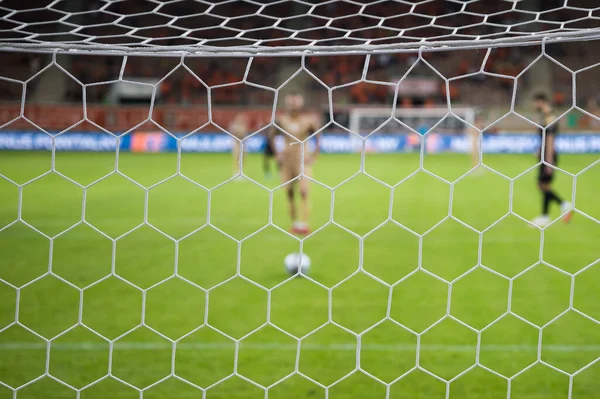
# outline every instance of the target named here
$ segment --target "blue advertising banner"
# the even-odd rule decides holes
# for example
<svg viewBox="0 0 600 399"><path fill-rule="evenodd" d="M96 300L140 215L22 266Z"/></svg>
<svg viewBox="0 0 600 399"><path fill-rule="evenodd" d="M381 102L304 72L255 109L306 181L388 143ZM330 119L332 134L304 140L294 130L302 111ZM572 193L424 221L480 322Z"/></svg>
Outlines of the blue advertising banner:
<svg viewBox="0 0 600 399"><path fill-rule="evenodd" d="M54 144L57 151L89 151L93 152L114 151L118 145L121 151L144 152L161 152L176 151L179 145L183 152L215 153L230 152L234 139L224 134L197 134L185 138L172 136L164 133L134 133L122 136L118 139L110 135L98 133L71 132L55 136L50 136L43 133L23 132L0 132L0 150L50 150ZM425 151L429 153L452 152L466 153L471 151L471 138L467 136L432 134L422 137L415 135L400 135L386 134L369 137L364 144L365 151L379 153L415 152L420 150L421 140L425 139ZM540 145L540 137L536 134L527 134L506 134L484 135L482 144L484 153L534 153ZM586 153L600 153L600 134L577 133L558 136L556 140L557 151L565 154ZM324 134L321 140L321 153L348 153L361 151L363 143L360 138L339 134ZM249 152L261 152L265 145L265 138L261 136L254 136L245 140L245 149ZM284 145L279 141L278 146Z"/></svg>

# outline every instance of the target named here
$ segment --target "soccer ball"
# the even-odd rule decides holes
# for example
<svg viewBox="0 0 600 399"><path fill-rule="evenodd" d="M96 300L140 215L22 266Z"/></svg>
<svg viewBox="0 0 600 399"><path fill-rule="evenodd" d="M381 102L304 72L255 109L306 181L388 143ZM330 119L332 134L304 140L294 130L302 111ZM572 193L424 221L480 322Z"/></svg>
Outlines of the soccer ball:
<svg viewBox="0 0 600 399"><path fill-rule="evenodd" d="M286 256L284 260L284 265L287 272L291 275L297 274L300 268L302 274L307 274L310 268L311 262L310 258L305 254L295 253L291 253Z"/></svg>

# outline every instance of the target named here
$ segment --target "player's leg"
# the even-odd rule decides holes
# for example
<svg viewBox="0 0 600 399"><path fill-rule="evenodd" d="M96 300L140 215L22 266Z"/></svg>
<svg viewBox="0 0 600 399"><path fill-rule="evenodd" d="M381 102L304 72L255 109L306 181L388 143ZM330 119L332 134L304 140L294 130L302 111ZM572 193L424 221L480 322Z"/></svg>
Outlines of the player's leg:
<svg viewBox="0 0 600 399"><path fill-rule="evenodd" d="M471 132L471 143L472 163L472 167L476 167L479 163L480 156L479 153L479 133L474 131L475 132Z"/></svg>
<svg viewBox="0 0 600 399"><path fill-rule="evenodd" d="M270 178L271 177L270 162L270 158L265 152L263 155L263 171L266 178Z"/></svg>
<svg viewBox="0 0 600 399"><path fill-rule="evenodd" d="M551 173L548 179L548 183L543 187L544 197L544 202L546 202L546 198L549 203L556 202L560 206L563 216L563 220L565 223L569 223L573 215L571 202L563 200L552 188L552 182L554 178L555 173ZM555 154L554 165L558 165L558 154Z"/></svg>
<svg viewBox="0 0 600 399"><path fill-rule="evenodd" d="M290 218L294 224L297 219L297 213L295 201L295 181L291 180L294 178L293 169L288 164L283 164L280 170L282 184L286 184L284 185L287 199Z"/></svg>
<svg viewBox="0 0 600 399"><path fill-rule="evenodd" d="M538 188L542 196L542 211L540 215L532 220L532 223L540 227L544 227L550 222L549 211L549 205L550 203L549 198L546 194L550 186L551 176L546 172L545 168L545 164L541 164L538 168L538 177L537 182Z"/></svg>
<svg viewBox="0 0 600 399"><path fill-rule="evenodd" d="M238 140L234 140L232 147L232 155L233 169L232 167L233 172L233 176L237 176L241 173L240 166L240 165L241 144Z"/></svg>
<svg viewBox="0 0 600 399"><path fill-rule="evenodd" d="M551 192L552 200L556 201L560 206L561 211L562 215L562 219L564 223L568 223L571 221L573 214L573 209L571 201L566 201L560 198L556 195L554 191L550 190ZM558 165L558 154L555 154L555 159L554 166Z"/></svg>
<svg viewBox="0 0 600 399"><path fill-rule="evenodd" d="M546 183L540 183L540 189L543 194L543 215L547 217L549 207L552 202L556 202L561 208L561 212L565 213L563 219L567 224L570 220L572 215L570 202L564 200L553 190L550 182Z"/></svg>
<svg viewBox="0 0 600 399"><path fill-rule="evenodd" d="M310 205L309 196L309 187L310 181L303 176L312 177L312 167L309 165L305 165L304 171L304 175L300 178L299 185L300 194L301 202L301 213L299 221L295 227L296 233L301 234L308 234L310 230L309 229Z"/></svg>
<svg viewBox="0 0 600 399"><path fill-rule="evenodd" d="M273 158L274 160L274 152L270 142L267 140L265 148L263 155L263 171L266 178L270 178L272 174L271 173L271 162Z"/></svg>
<svg viewBox="0 0 600 399"><path fill-rule="evenodd" d="M565 223L569 222L572 216L571 207L570 203L561 199L552 188L552 184L554 173L548 173L546 169L546 164L541 164L538 179L538 187L542 195L542 214L533 220L533 223L541 227L545 226L550 222L549 209L551 203L555 202L561 206L561 210L564 214L563 219Z"/></svg>

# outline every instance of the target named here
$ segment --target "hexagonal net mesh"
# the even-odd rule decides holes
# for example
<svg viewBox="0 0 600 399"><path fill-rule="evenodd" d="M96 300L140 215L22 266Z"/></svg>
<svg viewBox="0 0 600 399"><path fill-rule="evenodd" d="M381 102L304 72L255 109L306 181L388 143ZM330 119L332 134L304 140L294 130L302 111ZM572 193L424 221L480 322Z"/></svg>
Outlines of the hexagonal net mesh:
<svg viewBox="0 0 600 399"><path fill-rule="evenodd" d="M577 0L554 1L540 7L541 1L501 0L492 5L480 0L368 1L256 1L148 0L92 1L81 7L65 0L32 1L25 4L11 0L5 0L0 6L3 22L0 41L0 47L50 51L55 49L66 50L114 51L130 53L174 53L211 54L215 53L274 54L410 51L420 48L481 47L502 43L526 44L538 43L543 40L569 40L596 37L600 32L598 25L599 14L593 1Z"/></svg>
<svg viewBox="0 0 600 399"><path fill-rule="evenodd" d="M382 398L595 397L600 363L599 260L600 103L597 84L600 8L595 0L440 0L318 1L88 0L0 0L0 52L7 60L0 75L0 193L0 254L0 360L0 397L99 397ZM287 112L299 91L307 103L299 118L308 125L304 136ZM291 265L292 276L281 265L289 252L309 255L311 269ZM279 181L254 153L270 149L283 173ZM299 195L300 209L292 211L287 198ZM7 154L6 149L39 150L31 153Z"/></svg>

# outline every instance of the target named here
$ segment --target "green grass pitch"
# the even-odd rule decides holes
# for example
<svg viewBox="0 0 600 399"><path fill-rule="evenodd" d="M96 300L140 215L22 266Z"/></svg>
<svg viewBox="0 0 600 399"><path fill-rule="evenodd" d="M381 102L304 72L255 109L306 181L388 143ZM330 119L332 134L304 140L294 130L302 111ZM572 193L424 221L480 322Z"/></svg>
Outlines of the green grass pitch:
<svg viewBox="0 0 600 399"><path fill-rule="evenodd" d="M115 154L56 153L55 169L85 186L85 190L52 173L23 187L22 192L0 177L0 230L19 217L54 240L47 239L19 221L0 231L0 291L0 382L16 388L39 377L18 391L17 398L139 398L143 388L143 398L264 398L268 386L268 398L488 398L515 398L597 398L600 367L600 349L600 277L600 225L580 212L568 226L559 221L543 231L528 226L517 214L528 220L540 213L540 196L535 187L535 159L526 155L484 155L484 162L514 181L488 170L468 175L451 186L421 170L393 190L360 172L360 155L322 155L314 168L315 178L329 187L311 183L312 209L311 226L316 232L301 244L312 260L310 278L287 278L282 263L285 254L298 250L301 243L268 223L289 229L284 190L269 192L249 181L218 184L231 176L232 162L229 155L182 154L179 171L209 191L179 176L154 186L178 172L177 154L120 154L118 170L142 186L116 174L97 181L115 169ZM600 220L600 163L576 177L557 172L555 188L562 197L575 199L579 211ZM416 154L365 155L365 172L392 186L418 169L420 158ZM51 153L0 153L0 173L18 183L26 182L51 169ZM470 170L468 155L425 155L423 167L451 182ZM596 155L564 155L560 167L575 175L599 159ZM278 181L263 177L260 156L248 155L244 172L265 187L276 188ZM0 398L13 398L13 392L0 384ZM116 242L80 222L83 218ZM552 206L552 217L560 217L557 205ZM82 390L79 394L56 380ZM28 329L51 341L51 346Z"/></svg>

